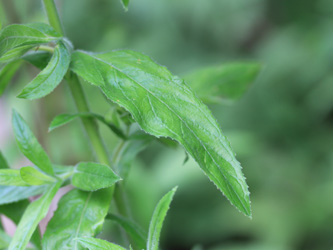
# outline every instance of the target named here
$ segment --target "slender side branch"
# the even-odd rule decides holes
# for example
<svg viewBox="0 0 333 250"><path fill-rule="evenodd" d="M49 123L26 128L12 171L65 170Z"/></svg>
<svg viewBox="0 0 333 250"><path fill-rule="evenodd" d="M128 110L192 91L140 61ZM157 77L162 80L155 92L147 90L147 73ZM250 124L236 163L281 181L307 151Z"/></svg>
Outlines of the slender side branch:
<svg viewBox="0 0 333 250"><path fill-rule="evenodd" d="M43 0L44 5L47 15L50 25L58 32L63 35L64 35L64 30L61 23L56 6L53 0Z"/></svg>

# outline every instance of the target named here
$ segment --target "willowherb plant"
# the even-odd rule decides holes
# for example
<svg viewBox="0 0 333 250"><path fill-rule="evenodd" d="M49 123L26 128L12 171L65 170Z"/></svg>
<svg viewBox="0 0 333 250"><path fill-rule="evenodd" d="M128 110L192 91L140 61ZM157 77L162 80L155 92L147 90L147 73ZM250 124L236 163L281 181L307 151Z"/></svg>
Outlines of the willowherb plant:
<svg viewBox="0 0 333 250"><path fill-rule="evenodd" d="M249 193L241 168L229 143L205 103L221 103L239 98L258 74L261 66L256 63L235 63L199 70L181 78L172 74L168 69L158 64L146 55L130 50L119 50L102 53L95 53L79 50L66 38L53 0L43 0L50 25L44 23L12 24L2 29L0 35L0 94L3 93L11 78L23 63L28 62L40 69L40 73L19 93L18 98L31 100L44 97L49 94L65 79L69 87L79 112L72 114L61 114L54 118L50 126L50 131L77 118L81 119L96 156L96 162L80 162L75 166L62 166L54 165L20 114L13 110L12 123L16 141L20 150L34 165L15 169L10 168L0 152L0 212L10 218L18 225L12 240L2 229L0 233L0 248L17 249L24 249L28 246L33 249L125 249L122 247L94 237L101 231L105 219L113 220L126 230L131 243L128 248L154 250L159 248L159 238L163 222L177 188L167 193L159 202L153 214L148 233L128 218L121 199L123 190L122 181L127 179L131 162L136 155L155 139L173 144L177 141L197 163L208 177L237 209L251 218L251 211ZM80 79L97 87L113 103L109 106L113 111L111 117L90 112L81 84ZM97 121L106 124L121 140L120 146L112 151L118 152L116 164L112 164L97 127ZM43 236L38 231L38 225L45 216L54 197L60 187L71 184L74 188L61 198ZM117 213L108 213L110 204L113 198L118 208ZM41 196L36 200L29 203L28 198L37 195ZM122 0L123 6L127 10L128 0Z"/></svg>

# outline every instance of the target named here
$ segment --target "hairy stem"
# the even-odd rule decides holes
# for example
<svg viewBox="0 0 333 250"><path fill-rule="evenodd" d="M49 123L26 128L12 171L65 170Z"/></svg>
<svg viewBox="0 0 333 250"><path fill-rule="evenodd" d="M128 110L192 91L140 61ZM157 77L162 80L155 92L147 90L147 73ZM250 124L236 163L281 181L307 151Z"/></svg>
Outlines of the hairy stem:
<svg viewBox="0 0 333 250"><path fill-rule="evenodd" d="M44 5L48 19L49 22L52 27L58 32L63 35L64 35L64 31L57 11L56 6L53 0L43 0Z"/></svg>

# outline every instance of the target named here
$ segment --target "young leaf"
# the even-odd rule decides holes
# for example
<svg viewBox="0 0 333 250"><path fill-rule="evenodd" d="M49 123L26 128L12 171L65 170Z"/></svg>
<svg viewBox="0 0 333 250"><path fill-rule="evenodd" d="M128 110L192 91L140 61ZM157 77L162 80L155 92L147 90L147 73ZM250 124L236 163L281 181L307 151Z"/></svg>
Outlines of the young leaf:
<svg viewBox="0 0 333 250"><path fill-rule="evenodd" d="M0 152L0 169L8 169L9 168L8 164L1 151Z"/></svg>
<svg viewBox="0 0 333 250"><path fill-rule="evenodd" d="M147 244L147 250L158 250L159 244L160 234L165 217L169 208L170 204L177 189L177 186L170 191L163 197L162 198L157 205L153 213L149 228Z"/></svg>
<svg viewBox="0 0 333 250"><path fill-rule="evenodd" d="M0 172L0 185L7 186L27 186L27 182L26 184L22 179L20 175L20 170L12 169L1 169Z"/></svg>
<svg viewBox="0 0 333 250"><path fill-rule="evenodd" d="M121 2L125 11L128 11L129 0L121 0Z"/></svg>
<svg viewBox="0 0 333 250"><path fill-rule="evenodd" d="M147 233L138 225L132 221L124 217L112 214L108 214L106 218L114 221L118 223L126 232L131 238L137 247L141 249L144 249L146 245Z"/></svg>
<svg viewBox="0 0 333 250"><path fill-rule="evenodd" d="M57 209L48 225L42 241L43 249L73 249L78 250L84 248L79 246L78 242L73 239L80 237L91 237L100 232L104 219L108 211L112 195L112 189L108 188L109 189L102 189L95 192L87 192L74 189L61 198Z"/></svg>
<svg viewBox="0 0 333 250"><path fill-rule="evenodd" d="M107 126L117 135L122 139L126 139L126 137L122 131L113 124L109 122L107 122L105 118L102 116L98 114L93 113L89 112L91 113L86 113L66 114L61 114L55 117L52 121L49 128L49 132L53 130L70 122L76 118L80 117L93 118L94 118L105 124Z"/></svg>
<svg viewBox="0 0 333 250"><path fill-rule="evenodd" d="M31 186L23 187L25 186L20 187L16 186L0 186L0 194L1 192L0 201L0 205L15 202L43 193L47 188L47 186Z"/></svg>
<svg viewBox="0 0 333 250"><path fill-rule="evenodd" d="M53 55L47 66L26 86L18 96L19 98L30 99L35 99L43 97L47 95L53 91L58 85L62 80L67 71L70 61L70 52L66 46L62 42L58 42L60 43L55 47Z"/></svg>
<svg viewBox="0 0 333 250"><path fill-rule="evenodd" d="M36 46L54 41L57 41L61 39L61 35L52 29L49 25L41 23L32 23L30 24L16 24L10 25L6 27L0 31L0 62L4 62L19 57L31 48Z"/></svg>
<svg viewBox="0 0 333 250"><path fill-rule="evenodd" d="M126 249L120 246L109 242L101 239L91 238L92 237L88 237L77 238L76 241L80 243L82 246L83 247L87 248L90 250L126 250Z"/></svg>
<svg viewBox="0 0 333 250"><path fill-rule="evenodd" d="M49 186L48 190L37 200L31 203L27 208L23 216L20 221L16 230L14 236L8 249L9 250L24 250L30 239L32 235L39 223L46 215L48 211L53 198L61 185L61 182Z"/></svg>
<svg viewBox="0 0 333 250"><path fill-rule="evenodd" d="M184 82L184 81L173 75L164 67L157 64L145 55L133 51L122 50L101 54L91 54L81 51L77 51L72 54L71 69L84 79L99 87L107 97L127 109L143 130L155 136L169 137L180 142L191 156L197 161L204 172L236 207L246 215L251 216L250 202L248 188L239 163L236 159L229 142L223 134L218 124L207 107L201 102Z"/></svg>
<svg viewBox="0 0 333 250"><path fill-rule="evenodd" d="M108 166L95 163L79 163L75 168L72 178L72 185L82 190L89 191L94 191L103 188L109 187L113 185L118 181L122 179L114 173Z"/></svg>
<svg viewBox="0 0 333 250"><path fill-rule="evenodd" d="M37 140L28 126L21 116L14 110L13 113L13 122L12 120L14 132L16 139L16 141L22 153L33 163L41 170L50 175L54 174L50 160L48 156Z"/></svg>
<svg viewBox="0 0 333 250"><path fill-rule="evenodd" d="M185 76L184 78L190 85L194 91L198 96L202 100L207 103L221 103L224 101L233 101L239 99L246 91L259 74L261 67L261 65L257 63L232 63L228 64L223 64L218 66L206 68L201 70L195 71Z"/></svg>
<svg viewBox="0 0 333 250"><path fill-rule="evenodd" d="M0 69L0 96L2 95L10 81L20 66L21 66L22 62L21 60L15 60L17 61L10 62Z"/></svg>
<svg viewBox="0 0 333 250"><path fill-rule="evenodd" d="M30 185L43 185L52 183L57 181L58 180L54 178L44 174L33 167L27 166L29 167L22 167L20 170L20 174L23 181Z"/></svg>

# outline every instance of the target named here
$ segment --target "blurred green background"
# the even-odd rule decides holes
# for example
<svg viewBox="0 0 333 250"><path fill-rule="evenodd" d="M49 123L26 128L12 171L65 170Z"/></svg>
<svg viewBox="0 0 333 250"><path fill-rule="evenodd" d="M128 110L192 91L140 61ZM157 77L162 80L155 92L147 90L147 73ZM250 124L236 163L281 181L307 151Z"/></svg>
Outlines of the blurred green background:
<svg viewBox="0 0 333 250"><path fill-rule="evenodd" d="M58 0L58 5L66 32L77 48L96 52L121 48L127 48L146 53L178 75L203 67L225 62L244 61L259 61L264 67L259 77L242 99L233 105L214 105L210 107L230 141L242 166L250 188L254 219L249 219L236 211L201 171L192 159L183 165L185 154L182 148L174 149L155 143L138 156L133 165L126 187L135 219L147 230L152 212L159 198L175 185L179 187L162 231L162 248L167 250L206 249L211 250L312 249L319 250L333 249L333 16L333 0L139 0L131 0L128 12L124 12L118 0ZM86 140L82 142L82 130L78 121L47 135L47 127L54 116L60 113L75 111L67 86L63 84L48 97L31 102L15 98L19 91L38 71L26 65L16 77L0 101L0 113L1 129L8 131L0 143L1 148L11 164L18 164L18 151L11 136L10 121L11 108L16 108L28 121L56 163L73 164L80 160L91 160L92 154ZM1 0L0 16L3 25L46 20L39 0ZM92 109L104 115L110 106L96 89L84 83ZM117 230L111 222L107 222L101 236L112 241L118 241L112 233ZM119 142L106 128L101 127L107 145L112 149Z"/></svg>

